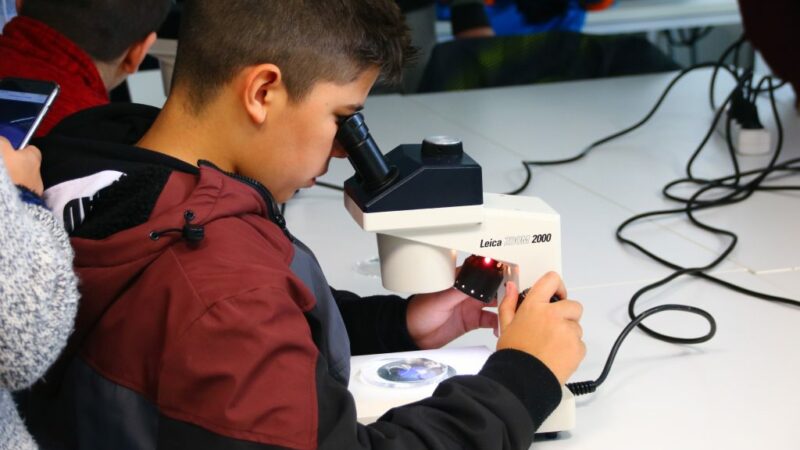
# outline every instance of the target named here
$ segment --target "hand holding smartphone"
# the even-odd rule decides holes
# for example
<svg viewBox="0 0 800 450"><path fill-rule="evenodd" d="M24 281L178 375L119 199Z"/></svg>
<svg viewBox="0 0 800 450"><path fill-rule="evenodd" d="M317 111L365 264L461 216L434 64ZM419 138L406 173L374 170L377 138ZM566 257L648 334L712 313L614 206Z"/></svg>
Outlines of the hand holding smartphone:
<svg viewBox="0 0 800 450"><path fill-rule="evenodd" d="M0 135L6 138L15 149L19 150L26 146L38 127L50 106L58 94L59 88L57 83L33 80L13 78L1 78L0 83Z"/></svg>
<svg viewBox="0 0 800 450"><path fill-rule="evenodd" d="M0 136L0 154L7 173L13 184L24 187L40 196L43 194L43 182L40 174L41 154L39 150L35 146L29 145L19 150L15 150L6 139Z"/></svg>

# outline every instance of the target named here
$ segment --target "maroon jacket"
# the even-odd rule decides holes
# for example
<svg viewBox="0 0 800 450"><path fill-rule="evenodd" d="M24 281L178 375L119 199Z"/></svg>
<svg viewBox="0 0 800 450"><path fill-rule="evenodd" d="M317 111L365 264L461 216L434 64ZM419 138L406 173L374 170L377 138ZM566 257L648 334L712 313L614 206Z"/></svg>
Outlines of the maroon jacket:
<svg viewBox="0 0 800 450"><path fill-rule="evenodd" d="M48 384L35 389L33 405L25 415L38 441L46 448L115 449L378 449L528 449L535 430L559 402L561 390L551 372L534 357L510 349L490 357L480 375L455 377L442 383L432 398L390 411L376 423L366 427L357 423L354 401L347 388L350 354L408 350L414 348L405 325L406 300L393 295L365 298L331 289L311 251L290 234L268 191L258 182L222 172L206 162L197 167L133 146L158 111L136 105L110 105L69 117L47 138L37 142L44 154L43 173L48 201L59 206L55 213L75 218L72 232L82 296L75 333L61 365L46 377ZM102 189L92 181L106 179L108 173L119 173L119 180ZM58 201L63 195L75 201Z"/></svg>
<svg viewBox="0 0 800 450"><path fill-rule="evenodd" d="M81 110L109 103L109 97L104 84L93 61L89 55L62 34L41 22L27 17L18 16L6 24L0 37L0 77L14 77L56 82L61 88L60 93L37 130L36 137L45 135L65 117Z"/></svg>

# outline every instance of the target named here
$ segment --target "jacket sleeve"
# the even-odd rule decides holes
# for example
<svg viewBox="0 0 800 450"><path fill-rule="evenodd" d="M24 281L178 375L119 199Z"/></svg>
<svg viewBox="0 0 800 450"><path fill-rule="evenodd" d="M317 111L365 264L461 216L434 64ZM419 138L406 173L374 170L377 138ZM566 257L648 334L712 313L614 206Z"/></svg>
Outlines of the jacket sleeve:
<svg viewBox="0 0 800 450"><path fill-rule="evenodd" d="M478 375L454 377L441 383L432 396L421 401L390 410L376 422L367 426L356 423L356 412L353 398L347 390L321 378L325 394L320 400L320 449L399 449L444 450L468 448L502 450L527 450L532 443L535 431L560 402L561 390L553 374L540 362L532 356L513 350L504 350L491 356Z"/></svg>
<svg viewBox="0 0 800 450"><path fill-rule="evenodd" d="M72 329L78 298L76 278L72 270L72 251L65 231L35 195L26 191L21 193L11 182L0 158L0 279L0 389L17 390L30 386L36 379L40 378L57 357Z"/></svg>
<svg viewBox="0 0 800 450"><path fill-rule="evenodd" d="M418 350L418 348L408 333L406 315L408 300L395 295L381 295L361 297L351 292L338 290L331 288L332 293L343 318L350 342L352 355L359 355L394 352Z"/></svg>
<svg viewBox="0 0 800 450"><path fill-rule="evenodd" d="M479 375L455 377L442 383L432 397L388 412L372 425L358 424L354 400L347 387L329 374L327 361L316 349L303 314L286 293L275 290L257 290L215 305L185 333L177 344L171 346L168 358L161 365L158 399L161 416L159 424L159 449L193 449L206 450L229 449L265 450L280 449L346 449L351 450L394 449L437 450L472 448L490 448L494 450L527 449L532 442L534 430L560 401L561 390L555 378L544 365L529 355L509 349L491 356Z"/></svg>

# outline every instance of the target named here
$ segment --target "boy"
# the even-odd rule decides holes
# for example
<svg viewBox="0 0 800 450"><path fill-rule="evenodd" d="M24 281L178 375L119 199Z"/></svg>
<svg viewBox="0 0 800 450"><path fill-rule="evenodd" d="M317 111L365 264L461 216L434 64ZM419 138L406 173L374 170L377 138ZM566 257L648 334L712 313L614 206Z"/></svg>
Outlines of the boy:
<svg viewBox="0 0 800 450"><path fill-rule="evenodd" d="M515 314L517 288L510 282L500 314L499 350L476 376L455 377L442 383L432 398L391 411L370 427L359 425L348 385L350 355L438 347L473 328L498 326L495 316L454 290L402 299L393 295L364 299L329 287L311 252L290 234L276 206L325 172L330 158L345 155L333 141L340 119L359 110L380 72L391 79L399 75L408 52L407 30L393 0L194 0L185 9L172 92L162 112L126 104L87 111L67 119L40 146L45 147L44 179L51 206L68 214L82 287L81 309L65 365L56 369L49 379L61 383L47 407L56 414L51 423L35 410L29 416L40 439L71 448L158 449L368 449L528 448L536 429L560 401L560 388L585 354L579 324L581 305L570 300L549 304L552 295L567 296L556 274L544 276ZM39 400L48 393L47 386L37 392Z"/></svg>
<svg viewBox="0 0 800 450"><path fill-rule="evenodd" d="M166 17L171 4L169 0L16 0L19 16L7 23L0 37L0 77L30 78L56 82L61 86L61 92L37 130L37 136L44 136L63 118L80 110L109 103L109 92L137 70L156 38L155 32Z"/></svg>

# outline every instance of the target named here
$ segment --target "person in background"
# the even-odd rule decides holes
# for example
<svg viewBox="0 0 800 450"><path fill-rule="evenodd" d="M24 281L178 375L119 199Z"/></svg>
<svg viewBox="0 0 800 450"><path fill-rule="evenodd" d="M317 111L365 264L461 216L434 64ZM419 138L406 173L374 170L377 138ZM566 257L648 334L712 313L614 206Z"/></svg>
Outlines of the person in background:
<svg viewBox="0 0 800 450"><path fill-rule="evenodd" d="M11 396L11 392L29 387L44 374L63 348L72 329L78 302L77 283L72 268L72 252L66 232L41 201L42 181L38 171L41 158L38 148L30 146L16 152L5 138L0 137L0 261L0 450L31 450L37 448L20 417Z"/></svg>
<svg viewBox="0 0 800 450"><path fill-rule="evenodd" d="M598 11L613 6L613 0L481 0L485 5L488 24L495 34L502 36L532 34L550 31L565 31L580 32L585 22L587 11ZM438 0L440 18L455 17L457 13L456 8L460 0Z"/></svg>
<svg viewBox="0 0 800 450"><path fill-rule="evenodd" d="M418 49L416 61L404 70L403 76L402 93L412 93L416 91L432 51L438 40L436 25L437 16L435 0L396 0L399 7L411 32L412 45ZM452 35L457 39L487 37L494 35L482 0L453 0L450 21L452 28ZM371 91L375 93L394 92L394 87L380 84L378 88Z"/></svg>
<svg viewBox="0 0 800 450"><path fill-rule="evenodd" d="M484 0L452 0L451 5L452 13L450 17L452 28L452 33L455 38L480 37L492 36L494 33L489 23L487 15L484 7ZM432 8L436 2L433 0L396 0L402 12L407 15L416 11ZM412 34L414 30L411 26Z"/></svg>
<svg viewBox="0 0 800 450"><path fill-rule="evenodd" d="M108 92L137 70L156 38L155 31L166 17L172 0L16 0L17 17L6 24L0 37L0 77L16 77L54 81L60 85L61 92L37 131L37 136L45 135L65 117L77 111L110 102Z"/></svg>
<svg viewBox="0 0 800 450"><path fill-rule="evenodd" d="M789 82L793 87L796 97L800 92L800 49L792 43L797 43L797 25L800 21L800 2L793 0L775 0L768 2L753 0L739 0L740 8L745 30L746 37L761 54L775 75ZM800 98L796 98L796 107L800 110Z"/></svg>

